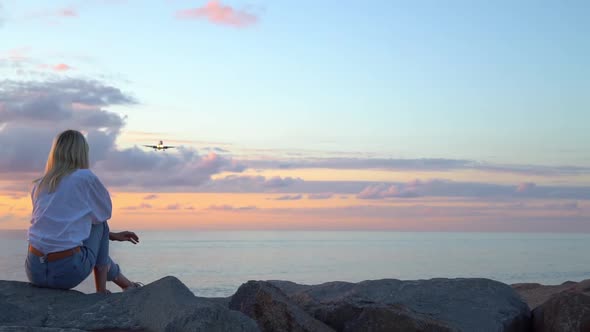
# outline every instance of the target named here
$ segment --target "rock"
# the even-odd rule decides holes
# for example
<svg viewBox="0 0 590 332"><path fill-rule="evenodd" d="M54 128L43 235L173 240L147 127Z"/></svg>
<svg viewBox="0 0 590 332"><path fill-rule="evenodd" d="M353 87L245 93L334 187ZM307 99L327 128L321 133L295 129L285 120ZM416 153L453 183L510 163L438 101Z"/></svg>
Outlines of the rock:
<svg viewBox="0 0 590 332"><path fill-rule="evenodd" d="M308 313L339 331L357 330L376 331L398 331L389 328L397 323L406 325L408 331L491 331L504 331L508 332L529 331L530 323L530 311L528 306L510 286L493 280L477 278L465 278L449 279L438 278L428 280L406 281L391 279L364 281L359 283L333 282L311 286L282 281L269 281L279 288ZM378 328L377 321L382 321L384 328ZM370 323L375 325L369 330Z"/></svg>
<svg viewBox="0 0 590 332"><path fill-rule="evenodd" d="M85 332L84 330L74 329L51 328L40 327L12 326L0 326L0 332Z"/></svg>
<svg viewBox="0 0 590 332"><path fill-rule="evenodd" d="M583 293L577 290L565 291L552 296L551 298L533 310L533 327L535 332L586 332L590 331L590 296Z"/></svg>
<svg viewBox="0 0 590 332"><path fill-rule="evenodd" d="M36 331L39 327L61 329L65 332L73 330L116 331L258 331L256 323L242 313L230 310L224 306L204 298L195 297L189 289L174 277L166 277L141 288L122 293L106 295L92 294L88 295L75 291L68 291L38 288L27 283L12 281L0 281L0 326L8 331L13 327L32 328Z"/></svg>
<svg viewBox="0 0 590 332"><path fill-rule="evenodd" d="M315 311L316 317L334 328L338 331L349 332L377 331L400 332L417 332L421 331L438 332L442 332L459 331L442 322L415 312L401 305L390 305L367 303L358 304L348 303L338 303L340 304L327 305Z"/></svg>
<svg viewBox="0 0 590 332"><path fill-rule="evenodd" d="M579 282L567 281L559 285L544 285L536 283L520 283L511 285L528 304L533 311L537 307L542 304L555 295L565 291L572 291L590 294L590 279Z"/></svg>
<svg viewBox="0 0 590 332"><path fill-rule="evenodd" d="M249 281L239 287L236 293L232 297L228 308L240 311L257 321L259 328L265 332L283 331L288 332L334 332L334 330L323 323L315 319L289 300L285 294L279 289L268 282L260 281Z"/></svg>
<svg viewBox="0 0 590 332"><path fill-rule="evenodd" d="M590 279L587 279L573 284L571 290L584 293L590 293ZM590 295L590 294L586 294L589 295Z"/></svg>

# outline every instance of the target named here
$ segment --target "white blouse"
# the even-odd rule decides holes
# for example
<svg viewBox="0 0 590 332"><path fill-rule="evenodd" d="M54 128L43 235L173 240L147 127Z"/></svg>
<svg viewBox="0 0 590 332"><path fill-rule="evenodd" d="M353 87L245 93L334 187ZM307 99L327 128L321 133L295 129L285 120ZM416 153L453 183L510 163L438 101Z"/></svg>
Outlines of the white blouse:
<svg viewBox="0 0 590 332"><path fill-rule="evenodd" d="M109 193L94 173L88 169L79 169L62 178L56 189L53 193L41 192L34 198L38 183L33 187L31 195L33 206L31 225L28 232L28 240L31 245L45 254L69 249L80 245L89 237L92 223L104 222L111 218L112 204Z"/></svg>

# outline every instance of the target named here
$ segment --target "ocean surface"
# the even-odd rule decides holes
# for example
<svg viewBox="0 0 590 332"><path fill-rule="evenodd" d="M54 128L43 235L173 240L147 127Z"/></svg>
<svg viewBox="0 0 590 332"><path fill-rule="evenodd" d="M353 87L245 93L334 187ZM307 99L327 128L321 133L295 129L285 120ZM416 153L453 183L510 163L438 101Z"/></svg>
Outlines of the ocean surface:
<svg viewBox="0 0 590 332"><path fill-rule="evenodd" d="M169 275L178 276L197 296L222 297L232 295L241 284L249 280L288 280L305 284L316 284L335 280L356 282L369 279L395 278L400 279L427 279L435 277L484 277L508 283L535 282L546 284L559 284L569 280L578 281L590 278L590 234L502 233L344 232L242 231L143 231L138 233L141 242L137 246L127 242L111 242L111 256L120 266L125 275L132 280L148 283ZM0 231L0 279L26 281L24 266L27 245L25 231ZM75 289L85 292L93 292L93 279L92 275ZM120 291L116 285L109 283L110 291Z"/></svg>

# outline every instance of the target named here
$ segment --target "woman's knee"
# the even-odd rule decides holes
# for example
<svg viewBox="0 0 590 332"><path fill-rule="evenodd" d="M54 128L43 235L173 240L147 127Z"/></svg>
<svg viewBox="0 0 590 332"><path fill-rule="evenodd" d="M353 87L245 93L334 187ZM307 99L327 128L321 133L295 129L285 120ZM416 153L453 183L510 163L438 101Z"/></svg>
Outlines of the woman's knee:
<svg viewBox="0 0 590 332"><path fill-rule="evenodd" d="M107 273L107 281L113 281L119 276L120 272L120 266L119 268L118 264L112 263L109 265L109 269Z"/></svg>

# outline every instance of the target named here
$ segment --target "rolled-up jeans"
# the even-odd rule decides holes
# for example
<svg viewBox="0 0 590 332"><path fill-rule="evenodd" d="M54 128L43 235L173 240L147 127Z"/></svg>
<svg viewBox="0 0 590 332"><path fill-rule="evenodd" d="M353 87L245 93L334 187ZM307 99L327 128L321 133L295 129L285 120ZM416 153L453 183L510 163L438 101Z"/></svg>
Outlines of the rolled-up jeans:
<svg viewBox="0 0 590 332"><path fill-rule="evenodd" d="M120 273L120 268L109 256L109 227L106 221L101 223L93 224L91 230L89 238L84 241L80 251L75 253L71 256L55 261L49 262L44 257L40 257L28 252L25 263L26 273L28 278L31 283L37 286L42 287L64 289L70 289L77 286L89 276L95 266L108 266L107 281L113 281Z"/></svg>

